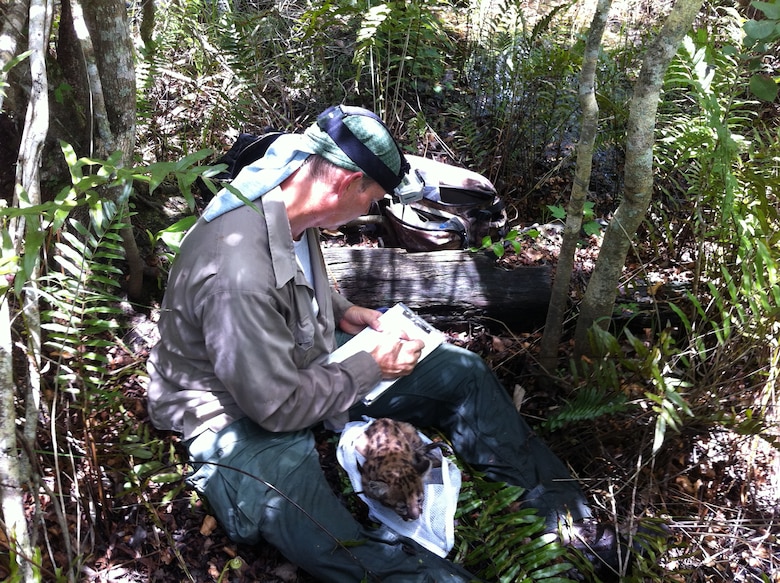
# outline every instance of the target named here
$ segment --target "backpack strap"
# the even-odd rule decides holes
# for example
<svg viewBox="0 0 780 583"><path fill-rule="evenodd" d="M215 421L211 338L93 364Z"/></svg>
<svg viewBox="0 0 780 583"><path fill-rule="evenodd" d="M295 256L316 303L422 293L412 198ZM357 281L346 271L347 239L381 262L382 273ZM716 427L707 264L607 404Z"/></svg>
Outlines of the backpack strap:
<svg viewBox="0 0 780 583"><path fill-rule="evenodd" d="M213 164L225 164L227 168L210 179L218 184L223 184L232 181L244 167L263 157L272 143L284 133L281 132L270 132L261 136L245 133L240 134L236 141L229 150L217 159ZM203 199L208 202L216 195L206 184L202 177L198 176L195 183Z"/></svg>
<svg viewBox="0 0 780 583"><path fill-rule="evenodd" d="M283 132L271 132L258 137L242 148L238 154L230 170L230 179L234 179L244 167L263 157L273 142L283 134Z"/></svg>

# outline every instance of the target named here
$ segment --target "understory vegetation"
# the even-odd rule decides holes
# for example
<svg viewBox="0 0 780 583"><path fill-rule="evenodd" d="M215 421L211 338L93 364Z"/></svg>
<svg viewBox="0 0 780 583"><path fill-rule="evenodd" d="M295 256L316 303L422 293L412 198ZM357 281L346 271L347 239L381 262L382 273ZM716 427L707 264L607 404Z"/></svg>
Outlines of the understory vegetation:
<svg viewBox="0 0 780 583"><path fill-rule="evenodd" d="M499 244L502 267L555 261L555 232L523 227L556 222L571 190L579 119L577 84L589 16L587 3L539 4L533 9L520 0L262 1L171 0L158 4L153 34L141 39L141 6L130 4L136 37L139 111L135 168L123 168L114 160L79 160L62 144L72 183L54 189L44 205L3 210L3 283L15 336L2 342L13 351L18 385L40 374L44 392L27 415L41 418L34 450L25 452L37 483L28 495L38 555L31 558L39 581L313 581L270 549L236 546L209 520L208 509L183 483L188 469L178 437L153 430L145 409L145 359L154 343L156 311L179 240L205 202L193 184L219 170L209 166L243 132L302 129L333 102L361 105L379 112L409 152L468 167L490 178L509 209L514 230ZM542 379L536 361L540 330L513 330L484 318L447 328L449 339L481 354L499 375L531 423L581 480L600 519L613 523L643 552L616 574L624 581L727 581L780 583L780 419L778 414L780 355L780 103L767 80L780 76L778 4L755 2L750 8L717 1L706 5L667 73L656 133L654 201L624 270L611 325L593 329L591 354L574 360L570 342L579 301L601 244L598 226L583 233L557 376ZM515 509L521 491L492 484L465 467L453 560L491 581L563 581L578 557L537 538L539 521ZM592 217L608 221L621 196L623 142L632 91L645 43L668 7L641 2L614 6L597 73L600 124L590 188ZM124 296L121 227L131 224L148 266L145 301L130 303ZM336 466L331 435L317 439L326 474L351 508L360 513ZM19 298L22 289L35 289L43 306L38 339ZM12 544L0 539L0 579L19 581ZM23 216L29 236L24 253L12 247L9 230ZM123 199L112 203L99 195L105 185L119 186ZM45 270L36 276L38 252Z"/></svg>

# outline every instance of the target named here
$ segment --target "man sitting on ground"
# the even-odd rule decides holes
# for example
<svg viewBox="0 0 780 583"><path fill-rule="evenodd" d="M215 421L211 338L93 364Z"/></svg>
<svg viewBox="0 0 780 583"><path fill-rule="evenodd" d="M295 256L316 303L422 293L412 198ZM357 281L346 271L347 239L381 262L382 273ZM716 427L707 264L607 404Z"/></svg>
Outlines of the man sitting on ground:
<svg viewBox="0 0 780 583"><path fill-rule="evenodd" d="M386 334L374 345L336 364L326 360L337 344L337 331L354 334L367 326L378 329L379 311L354 305L331 289L319 243L319 228L337 228L367 211L372 203L410 182L405 157L384 124L368 110L342 106L329 109L301 135L282 135L262 158L244 169L231 184L243 195L239 198L226 191L213 200L184 240L169 277L159 323L161 339L150 356L149 410L157 428L182 432L195 472L188 480L206 499L232 540L252 544L262 539L276 546L288 559L321 580L341 583L377 579L385 582L470 581L475 578L458 566L385 529L369 530L358 523L334 495L320 468L311 428L327 420L336 424L363 416L388 417L443 431L463 461L493 479L525 488L524 504L537 509L551 532L567 521L586 525L591 515L582 491L564 466L517 413L500 382L478 355L445 343L419 363L421 343ZM360 401L381 379L400 379L370 406Z"/></svg>

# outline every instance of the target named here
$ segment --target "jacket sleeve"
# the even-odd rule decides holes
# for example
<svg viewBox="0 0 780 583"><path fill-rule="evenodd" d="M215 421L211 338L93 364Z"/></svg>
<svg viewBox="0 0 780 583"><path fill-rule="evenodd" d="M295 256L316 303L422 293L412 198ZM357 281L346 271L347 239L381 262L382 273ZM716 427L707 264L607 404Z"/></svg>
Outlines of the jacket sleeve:
<svg viewBox="0 0 780 583"><path fill-rule="evenodd" d="M204 299L200 308L207 351L216 376L242 411L262 427L271 431L289 431L301 429L344 412L381 380L380 368L367 352L360 352L339 363L325 364L322 348L313 345L315 322L303 321L291 329L277 300L261 292L217 292ZM308 363L304 368L297 365L302 361Z"/></svg>
<svg viewBox="0 0 780 583"><path fill-rule="evenodd" d="M331 289L331 295L335 322L337 326L347 310L354 305L353 303L348 300L340 293L335 290Z"/></svg>

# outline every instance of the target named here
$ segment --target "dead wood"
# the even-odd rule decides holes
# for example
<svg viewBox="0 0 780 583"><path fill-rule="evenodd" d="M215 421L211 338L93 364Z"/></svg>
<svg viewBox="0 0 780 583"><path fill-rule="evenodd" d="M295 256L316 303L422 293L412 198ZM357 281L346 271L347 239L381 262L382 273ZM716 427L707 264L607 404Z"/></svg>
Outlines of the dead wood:
<svg viewBox="0 0 780 583"><path fill-rule="evenodd" d="M324 249L326 262L339 290L354 303L369 307L388 306L400 301L435 322L463 319L465 313L471 316L485 316L499 320L514 328L528 329L543 323L550 295L552 269L548 266L519 266L511 270L502 269L489 255L467 251L440 251L424 253L409 253L399 248L331 247Z"/></svg>

